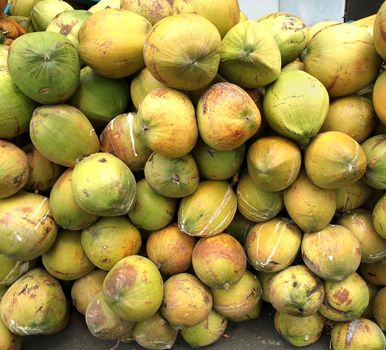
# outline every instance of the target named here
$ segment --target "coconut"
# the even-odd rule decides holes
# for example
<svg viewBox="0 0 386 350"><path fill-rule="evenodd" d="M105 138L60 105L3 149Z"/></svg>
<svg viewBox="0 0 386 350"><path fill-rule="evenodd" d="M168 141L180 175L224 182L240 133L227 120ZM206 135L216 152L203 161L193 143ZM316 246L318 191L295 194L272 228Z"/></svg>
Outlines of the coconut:
<svg viewBox="0 0 386 350"><path fill-rule="evenodd" d="M0 199L10 197L15 194L26 185L30 174L29 164L27 156L20 148L9 142L0 140Z"/></svg>
<svg viewBox="0 0 386 350"><path fill-rule="evenodd" d="M62 172L62 167L50 161L41 155L41 153L31 144L26 145L23 149L27 156L29 165L30 173L25 188L31 191L40 191L44 192L50 190L60 176Z"/></svg>
<svg viewBox="0 0 386 350"><path fill-rule="evenodd" d="M270 303L270 292L269 294L270 283L272 279L275 275L279 273L280 272L273 272L275 273L270 272L258 271L257 274L257 276L261 284L262 288L262 300Z"/></svg>
<svg viewBox="0 0 386 350"><path fill-rule="evenodd" d="M129 97L128 92L129 88L127 82L123 79L111 79L99 75L89 67L84 67L81 71L79 84L76 91L68 102L69 104L74 106L84 113L94 126L105 126L108 122L127 109Z"/></svg>
<svg viewBox="0 0 386 350"><path fill-rule="evenodd" d="M145 67L137 74L131 82L130 88L130 92L131 98L135 108L138 110L141 102L146 95L153 90L159 88L165 87L165 85L160 82L151 74L149 70Z"/></svg>
<svg viewBox="0 0 386 350"><path fill-rule="evenodd" d="M294 316L310 316L316 313L322 305L325 296L325 292L321 280L316 276L304 265L296 265L287 268L276 275L272 278L269 284L269 299L272 304L278 311Z"/></svg>
<svg viewBox="0 0 386 350"><path fill-rule="evenodd" d="M365 154L367 159L367 165L366 172L364 177L364 181L369 185L374 188L384 190L386 189L386 134L382 134L375 136L371 137L365 141L362 145Z"/></svg>
<svg viewBox="0 0 386 350"><path fill-rule="evenodd" d="M325 189L336 189L354 184L365 174L366 168L366 156L364 150L353 138L341 132L335 131L328 131L320 134L314 138L307 148L304 157L305 168L308 176L313 183L318 186Z"/></svg>
<svg viewBox="0 0 386 350"><path fill-rule="evenodd" d="M355 272L342 281L325 281L324 284L326 295L322 305L319 311L323 316L332 321L350 321L359 318L366 308L369 302L369 292L366 283L361 276Z"/></svg>
<svg viewBox="0 0 386 350"><path fill-rule="evenodd" d="M7 62L9 50L9 46L7 45L0 44L0 71L8 71Z"/></svg>
<svg viewBox="0 0 386 350"><path fill-rule="evenodd" d="M97 269L96 269L85 276L75 281L71 289L71 294L72 302L77 311L84 315L85 315L88 306L95 296L102 291L103 286L103 282L107 274L107 272Z"/></svg>
<svg viewBox="0 0 386 350"><path fill-rule="evenodd" d="M359 208L368 201L371 197L373 193L373 189L369 186L361 179L360 180L351 185L342 187L335 190L336 198L336 206L337 212L349 212L355 209Z"/></svg>
<svg viewBox="0 0 386 350"><path fill-rule="evenodd" d="M329 92L330 96L345 96L356 92L365 87L375 79L382 62L375 49L372 36L365 28L346 23L342 23L326 27L317 33L310 41L302 57L307 72L321 81ZM347 52L353 53L348 56Z"/></svg>
<svg viewBox="0 0 386 350"><path fill-rule="evenodd" d="M386 286L386 259L373 263L369 264L361 264L360 269L360 271L363 277L368 281L376 285L385 286Z"/></svg>
<svg viewBox="0 0 386 350"><path fill-rule="evenodd" d="M191 195L182 199L179 207L178 216L178 227L184 232L192 236L205 237L212 236L217 234L223 232L233 219L237 209L237 201L236 196L229 184L224 181L214 181L208 180L200 183L196 191Z"/></svg>
<svg viewBox="0 0 386 350"><path fill-rule="evenodd" d="M28 130L29 124L33 111L36 107L36 103L22 93L14 83L9 73L2 68L1 58L0 60L0 83L1 87L0 94L0 138L7 139L15 137L20 135ZM4 64L6 65L6 59Z"/></svg>
<svg viewBox="0 0 386 350"><path fill-rule="evenodd" d="M365 281L368 289L369 291L369 301L368 305L362 314L361 317L371 319L375 318L374 317L373 311L374 299L375 297L380 288L380 287L373 284L367 281Z"/></svg>
<svg viewBox="0 0 386 350"><path fill-rule="evenodd" d="M93 14L100 11L111 8L118 9L122 8L121 7L121 0L102 0L97 3L89 8L88 11L89 12Z"/></svg>
<svg viewBox="0 0 386 350"><path fill-rule="evenodd" d="M370 348L380 350L385 348L386 344L385 336L382 331L375 322L364 318L360 318L350 322L340 322L335 324L331 332L331 347L336 350L343 349L361 349Z"/></svg>
<svg viewBox="0 0 386 350"><path fill-rule="evenodd" d="M284 72L286 71L297 70L305 71L304 65L303 61L302 63L299 59L297 59L293 61L284 66L281 71Z"/></svg>
<svg viewBox="0 0 386 350"><path fill-rule="evenodd" d="M121 78L133 74L144 66L144 62L142 56L145 39L151 28L151 23L143 17L133 12L120 9L108 8L95 13L86 20L79 31L79 54L82 60L96 72L99 74L109 78ZM122 33L127 33L123 37Z"/></svg>
<svg viewBox="0 0 386 350"><path fill-rule="evenodd" d="M20 191L19 193L9 198L0 200L0 221L3 225L0 225L0 235L2 238L2 243L0 246L0 253L16 260L22 261L26 261L34 259L46 252L54 242L56 237L57 227L55 222L50 214L50 209L48 203L48 198L40 195Z"/></svg>
<svg viewBox="0 0 386 350"><path fill-rule="evenodd" d="M81 27L84 22L91 14L90 12L83 10L67 10L60 13L47 25L46 31L59 33L67 37L75 46L78 50L79 46L78 34Z"/></svg>
<svg viewBox="0 0 386 350"><path fill-rule="evenodd" d="M73 167L85 156L99 151L99 141L94 129L83 113L74 107L67 105L57 105L55 106L42 106L35 109L30 124L30 134L31 140L36 149L46 158L51 161L58 164L69 167ZM70 143L67 135L71 135L72 140Z"/></svg>
<svg viewBox="0 0 386 350"><path fill-rule="evenodd" d="M215 25L222 37L233 27L240 21L240 8L237 0L214 0L209 3L204 0L194 0L190 1L178 0L174 0L172 5L175 14L183 14L188 13L197 14L207 19Z"/></svg>
<svg viewBox="0 0 386 350"><path fill-rule="evenodd" d="M217 72L220 59L220 56L217 51L221 43L220 35L216 27L209 21L203 17L195 14L185 14L181 15L175 15L167 17L157 23L152 29L147 37L143 51L143 56L147 67L152 75L162 83L173 88L190 91L199 89L209 84L214 78ZM173 29L178 28L178 31Z"/></svg>
<svg viewBox="0 0 386 350"><path fill-rule="evenodd" d="M35 31L33 27L32 20L29 16L31 15L29 14L26 16L7 16L7 19L11 20L15 22L24 30L28 33L33 32Z"/></svg>
<svg viewBox="0 0 386 350"><path fill-rule="evenodd" d="M188 196L195 192L199 184L199 171L192 155L188 154L180 158L169 158L157 153L153 153L149 158L145 166L144 172L147 183L158 193L163 196L171 198L180 198Z"/></svg>
<svg viewBox="0 0 386 350"><path fill-rule="evenodd" d="M144 17L153 25L162 19L169 16L173 15L173 10L171 4L166 0L139 0L141 1L133 0L122 0L121 5L121 9L130 11L138 14Z"/></svg>
<svg viewBox="0 0 386 350"><path fill-rule="evenodd" d="M72 230L80 230L87 227L93 223L98 219L98 216L88 213L76 204L72 190L72 179L73 169L67 169L56 182L53 187L50 194L49 203L52 215L58 225L65 229Z"/></svg>
<svg viewBox="0 0 386 350"><path fill-rule="evenodd" d="M188 273L180 273L171 277L165 282L164 289L164 298L161 310L163 317L170 323L173 328L178 329L195 326L207 318L212 308L212 296L207 287L200 282L196 277Z"/></svg>
<svg viewBox="0 0 386 350"><path fill-rule="evenodd" d="M386 224L385 226L386 218L386 194L384 194L378 201L375 206L372 213L372 220L374 227L375 230L382 238L386 239Z"/></svg>
<svg viewBox="0 0 386 350"><path fill-rule="evenodd" d="M220 51L221 61L219 69L219 73L227 80L246 88L255 88L264 86L269 84L276 80L280 74L281 64L281 56L279 47L273 36L265 29L263 25L252 21L243 21L233 27L225 36L221 44Z"/></svg>
<svg viewBox="0 0 386 350"><path fill-rule="evenodd" d="M240 11L240 18L239 22L247 21L248 20L248 16L242 11Z"/></svg>
<svg viewBox="0 0 386 350"><path fill-rule="evenodd" d="M177 337L178 331L170 326L167 321L163 318L159 312L149 318L143 321L136 323L133 329L133 336L135 340L138 344L146 349L171 349L175 342Z"/></svg>
<svg viewBox="0 0 386 350"><path fill-rule="evenodd" d="M262 290L261 285L257 277L247 270L238 282L231 286L228 290L216 289L211 289L213 297L213 306L216 311L230 320L234 322L241 322L250 319L254 319L259 316L261 307L261 300Z"/></svg>
<svg viewBox="0 0 386 350"><path fill-rule="evenodd" d="M281 135L296 141L302 145L308 144L309 140L317 134L327 116L329 105L329 97L326 89L321 82L307 73L299 70L282 72L279 77L267 90L263 103L265 119L274 130ZM295 95L294 91L298 92Z"/></svg>
<svg viewBox="0 0 386 350"><path fill-rule="evenodd" d="M299 57L306 46L308 41L308 31L302 19L292 14L280 12L275 13L271 13L259 18L257 22L263 25L266 29L275 39L279 47L281 55L281 62L283 66Z"/></svg>
<svg viewBox="0 0 386 350"><path fill-rule="evenodd" d="M5 325L0 318L0 348L10 350L21 350L21 340L20 336L18 336L9 331L7 327Z"/></svg>
<svg viewBox="0 0 386 350"><path fill-rule="evenodd" d="M172 198L167 198L155 192L149 184L146 179L138 180L136 187L136 201L128 214L132 223L141 228L149 231L153 231L161 229L169 224L173 218L176 211L176 200Z"/></svg>
<svg viewBox="0 0 386 350"><path fill-rule="evenodd" d="M27 273L13 284L7 291L3 297L1 303L1 319L10 331L15 334L26 336L26 335L49 334L53 333L62 329L67 313L67 301L59 283L41 268L36 268Z"/></svg>
<svg viewBox="0 0 386 350"><path fill-rule="evenodd" d="M236 195L237 197L238 209L243 216L254 222L261 222L269 220L275 217L280 212L283 207L283 198L281 192L273 192L267 191L256 186L250 175L246 171L238 182Z"/></svg>
<svg viewBox="0 0 386 350"><path fill-rule="evenodd" d="M231 235L235 238L243 245L244 245L247 234L254 224L253 222L247 219L242 215L238 212L237 212L232 221L227 228L227 233Z"/></svg>
<svg viewBox="0 0 386 350"><path fill-rule="evenodd" d="M48 26L56 17L58 15L65 11L70 11L74 9L70 4L64 1L60 0L45 0L41 1L36 1L32 9L30 14L32 21L35 31L45 31Z"/></svg>
<svg viewBox="0 0 386 350"><path fill-rule="evenodd" d="M301 153L299 147L291 141L279 136L267 136L257 140L248 148L247 159L248 172L256 186L262 190L276 192L284 190L294 182L298 175L301 165Z"/></svg>
<svg viewBox="0 0 386 350"><path fill-rule="evenodd" d="M301 247L303 260L309 269L318 276L326 280L339 281L343 280L356 271L359 266L361 258L361 248L360 243L353 233L344 227L339 225L329 225L320 231L313 233L304 233Z"/></svg>
<svg viewBox="0 0 386 350"><path fill-rule="evenodd" d="M158 231L152 232L147 240L146 249L146 253L149 259L153 261L160 270L163 275L173 275L188 271L192 264L192 253L196 242L194 238L187 235L180 230L176 224L172 224Z"/></svg>
<svg viewBox="0 0 386 350"><path fill-rule="evenodd" d="M120 159L134 172L143 170L146 162L152 152L136 135L133 128L138 124L134 122L137 117L135 113L125 113L117 116L107 125L101 134L100 141L101 151L113 154L115 156Z"/></svg>
<svg viewBox="0 0 386 350"><path fill-rule="evenodd" d="M198 130L195 115L195 109L188 96L178 91L168 88L160 88L150 92L143 100L141 104L135 119L137 126L134 130L139 138L147 147L160 154L166 157L177 158L184 156L194 148L198 135Z"/></svg>
<svg viewBox="0 0 386 350"><path fill-rule="evenodd" d="M338 223L351 231L357 238L361 245L362 256L361 261L367 263L371 263L379 261L386 258L386 240L377 234L372 221L371 212L359 209L346 214L341 217Z"/></svg>
<svg viewBox="0 0 386 350"><path fill-rule="evenodd" d="M325 323L325 319L318 313L304 317L295 316L276 311L274 318L274 323L276 331L288 342L294 346L299 347L304 347L316 343L322 335Z"/></svg>
<svg viewBox="0 0 386 350"><path fill-rule="evenodd" d="M163 296L163 283L161 275L155 265L148 259L137 255L133 255L120 260L109 272L105 279L103 289L104 298L108 305L119 317L132 322L140 322L154 315L161 305Z"/></svg>
<svg viewBox="0 0 386 350"><path fill-rule="evenodd" d="M385 100L386 80L386 72L382 72L379 76L376 81L372 92L372 100L374 107L376 113L378 117L383 125L386 125L386 109L383 102Z"/></svg>
<svg viewBox="0 0 386 350"><path fill-rule="evenodd" d="M375 112L372 103L368 98L360 96L346 96L332 101L325 121L320 130L321 132L332 131L340 131L352 137L356 141L360 143L367 139L373 132L376 126L377 120Z"/></svg>
<svg viewBox="0 0 386 350"><path fill-rule="evenodd" d="M234 238L230 235L223 233L213 237L201 238L196 245L193 251L192 260L193 267L196 274L201 281L211 288L220 289L229 289L233 284L237 283L245 272L247 263L245 253L241 244Z"/></svg>
<svg viewBox="0 0 386 350"><path fill-rule="evenodd" d="M301 171L298 177L292 185L284 191L283 198L286 209L289 215L300 228L306 232L312 232L321 230L329 224L333 218L337 207L336 195L334 190L323 189L315 185L308 177L305 171Z"/></svg>
<svg viewBox="0 0 386 350"><path fill-rule="evenodd" d="M228 322L226 317L225 317L214 310L212 310L206 319L195 326L185 328L181 330L181 335L185 342L189 344L193 348L201 347L210 345L214 343L220 339L223 335L227 327Z"/></svg>
<svg viewBox="0 0 386 350"><path fill-rule="evenodd" d="M30 16L31 11L33 7L39 0L21 0L23 1L17 0L11 0L10 2L9 0L10 8L10 14L13 16L22 16L26 17Z"/></svg>
<svg viewBox="0 0 386 350"><path fill-rule="evenodd" d="M229 151L239 147L257 132L261 122L261 116L258 108L250 96L241 88L236 85L229 83L217 83L209 88L200 98L197 107L197 118L200 135L204 142L211 147L217 150L224 151Z"/></svg>
<svg viewBox="0 0 386 350"><path fill-rule="evenodd" d="M128 167L119 159L108 153L95 153L81 161L75 166L72 176L72 190L76 204L86 211L92 214L102 216L117 216L127 214L130 209L134 205L136 192L136 184L134 176ZM107 178L106 173L110 175Z"/></svg>
<svg viewBox="0 0 386 350"><path fill-rule="evenodd" d="M316 23L310 27L308 29L308 42L310 42L310 41L315 35L317 33L323 29L327 27L333 25L338 24L341 22L333 21L322 21Z"/></svg>
<svg viewBox="0 0 386 350"><path fill-rule="evenodd" d="M94 337L105 340L126 338L125 337L129 331L131 333L134 326L134 323L121 319L108 305L104 299L102 291L100 292L93 297L86 310L85 317L86 323L89 330Z"/></svg>
<svg viewBox="0 0 386 350"><path fill-rule="evenodd" d="M246 149L245 143L238 148L228 151L222 151L216 150L203 142L201 139L192 151L192 153L198 168L201 177L206 179L215 180L225 180L237 174L238 171L243 161Z"/></svg>
<svg viewBox="0 0 386 350"><path fill-rule="evenodd" d="M246 239L245 245L245 249L250 263L256 270L268 272L275 272L280 271L291 265L298 254L301 242L301 233L297 226L283 218L277 217L268 221L257 224L251 228Z"/></svg>
<svg viewBox="0 0 386 350"><path fill-rule="evenodd" d="M31 269L34 264L33 262L25 261L27 262L17 261L4 255L0 255L0 286L11 286L14 282Z"/></svg>
<svg viewBox="0 0 386 350"><path fill-rule="evenodd" d="M92 263L101 269L108 271L119 261L127 256L133 255L138 253L141 247L141 237L140 233L134 225L132 225L128 219L123 217L100 218L96 223L81 231L81 243L85 253Z"/></svg>
<svg viewBox="0 0 386 350"><path fill-rule="evenodd" d="M373 307L373 311L375 320L384 333L386 330L386 287L378 291L378 292L375 297Z"/></svg>
<svg viewBox="0 0 386 350"><path fill-rule="evenodd" d="M386 40L384 36L386 23L386 5L383 3L381 7L379 9L374 22L373 30L374 44L377 51L380 56L384 59L386 59Z"/></svg>

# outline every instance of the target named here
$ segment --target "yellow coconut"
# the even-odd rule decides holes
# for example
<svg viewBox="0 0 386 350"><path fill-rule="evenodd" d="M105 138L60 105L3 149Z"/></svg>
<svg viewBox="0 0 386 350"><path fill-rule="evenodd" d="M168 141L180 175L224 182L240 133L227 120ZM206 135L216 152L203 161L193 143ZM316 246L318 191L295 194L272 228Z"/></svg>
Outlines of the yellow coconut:
<svg viewBox="0 0 386 350"><path fill-rule="evenodd" d="M110 8L114 8L119 9L121 6L121 0L102 0L100 1L88 9L88 12L90 12L93 14L102 10Z"/></svg>
<svg viewBox="0 0 386 350"><path fill-rule="evenodd" d="M283 72L293 70L298 70L305 71L304 64L303 62L298 59L297 59L293 61L284 66L281 71Z"/></svg>
<svg viewBox="0 0 386 350"><path fill-rule="evenodd" d="M322 21L316 23L310 27L308 29L308 41L309 41L313 38L316 33L325 28L332 25L340 23L336 21Z"/></svg>
<svg viewBox="0 0 386 350"><path fill-rule="evenodd" d="M385 33L386 29L386 3L384 2L382 6L380 8L375 19L373 30L374 41L375 47L380 56L384 59L386 59L386 37Z"/></svg>
<svg viewBox="0 0 386 350"><path fill-rule="evenodd" d="M336 196L337 205L336 206L337 212L349 212L352 210L359 208L367 202L371 197L373 193L373 189L369 186L361 179L360 180L351 185L342 187L335 190Z"/></svg>
<svg viewBox="0 0 386 350"><path fill-rule="evenodd" d="M153 25L165 17L169 16L173 14L172 6L170 4L167 0L122 0L121 9L127 10L138 14L146 18Z"/></svg>
<svg viewBox="0 0 386 350"><path fill-rule="evenodd" d="M386 286L386 259L373 263L362 263L360 266L360 271L363 277L368 281L376 285L385 286Z"/></svg>
<svg viewBox="0 0 386 350"><path fill-rule="evenodd" d="M244 12L240 11L240 18L239 22L247 21L248 19L248 17Z"/></svg>
<svg viewBox="0 0 386 350"><path fill-rule="evenodd" d="M125 10L108 8L100 11L94 14L87 19L82 26L79 32L79 53L82 60L95 71L101 75L112 78L120 78L131 75L143 67L144 63L142 55L144 42L151 27L151 23L143 17L135 13Z"/></svg>
<svg viewBox="0 0 386 350"><path fill-rule="evenodd" d="M374 107L375 110L378 117L385 126L386 124L386 106L385 102L386 98L386 72L383 72L377 79L374 85L372 99Z"/></svg>

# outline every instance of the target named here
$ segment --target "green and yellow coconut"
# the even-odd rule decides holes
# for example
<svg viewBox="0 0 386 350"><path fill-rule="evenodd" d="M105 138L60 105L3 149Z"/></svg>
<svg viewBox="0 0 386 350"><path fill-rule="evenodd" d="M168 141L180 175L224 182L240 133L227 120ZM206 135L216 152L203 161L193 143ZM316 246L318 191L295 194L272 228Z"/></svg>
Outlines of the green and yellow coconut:
<svg viewBox="0 0 386 350"><path fill-rule="evenodd" d="M386 5L383 3L381 7L379 9L374 22L373 29L374 44L377 51L380 56L384 59L386 59L386 40L384 36L386 24Z"/></svg>
<svg viewBox="0 0 386 350"><path fill-rule="evenodd" d="M138 14L144 17L153 25L162 19L169 16L173 15L173 10L171 4L166 0L139 0L141 1L133 0L123 0L121 3L121 9L127 10Z"/></svg>
<svg viewBox="0 0 386 350"><path fill-rule="evenodd" d="M240 212L236 212L236 214L233 219L232 221L226 229L227 233L228 233L238 240L242 245L244 245L247 234L254 224L255 223L245 218Z"/></svg>
<svg viewBox="0 0 386 350"><path fill-rule="evenodd" d="M21 1L17 0L11 0L10 2L9 0L10 6L10 14L13 16L22 16L26 17L30 16L31 11L33 7L39 0L25 0Z"/></svg>
<svg viewBox="0 0 386 350"><path fill-rule="evenodd" d="M18 261L8 257L0 254L0 287L6 286L10 286L18 279L27 272L35 265L33 261Z"/></svg>
<svg viewBox="0 0 386 350"><path fill-rule="evenodd" d="M359 208L367 202L371 197L373 193L373 189L364 182L362 178L353 184L335 189L336 199L336 206L337 212L349 212Z"/></svg>
<svg viewBox="0 0 386 350"><path fill-rule="evenodd" d="M374 299L377 293L380 289L380 287L373 284L365 280L367 287L369 291L369 301L368 305L361 315L361 317L365 318L372 319L374 318L373 307L374 303Z"/></svg>
<svg viewBox="0 0 386 350"><path fill-rule="evenodd" d="M293 61L284 66L281 71L282 72L294 70L298 70L305 71L304 64L300 59L297 59Z"/></svg>
<svg viewBox="0 0 386 350"><path fill-rule="evenodd" d="M385 95L386 85L386 72L382 72L378 77L374 85L372 95L372 100L373 104L376 114L380 120L383 125L386 125L386 109L383 102L385 99L386 93Z"/></svg>
<svg viewBox="0 0 386 350"><path fill-rule="evenodd" d="M122 8L121 7L121 0L102 0L97 3L89 8L88 11L89 12L93 14L100 11L111 8L118 9Z"/></svg>
<svg viewBox="0 0 386 350"><path fill-rule="evenodd" d="M333 25L338 24L341 22L333 21L322 21L316 23L310 27L308 29L308 42L314 37L316 33L327 27Z"/></svg>
<svg viewBox="0 0 386 350"><path fill-rule="evenodd" d="M382 331L386 332L386 288L381 288L383 289L379 290L374 299L373 308L373 312L375 320L379 326L382 330Z"/></svg>
<svg viewBox="0 0 386 350"><path fill-rule="evenodd" d="M5 325L0 318L0 348L10 350L21 350L21 337L12 333Z"/></svg>
<svg viewBox="0 0 386 350"><path fill-rule="evenodd" d="M69 3L61 0L43 0L41 1L36 1L34 6L32 8L30 14L35 31L45 31L50 23L59 15L63 12L75 10Z"/></svg>
<svg viewBox="0 0 386 350"><path fill-rule="evenodd" d="M375 206L372 212L372 220L374 227L375 231L383 238L386 239L386 194L384 194L378 201Z"/></svg>
<svg viewBox="0 0 386 350"><path fill-rule="evenodd" d="M385 286L386 286L386 259L384 259L374 263L369 263L363 264L363 262L360 266L360 271L363 277L368 281L376 285Z"/></svg>
<svg viewBox="0 0 386 350"><path fill-rule="evenodd" d="M262 300L270 303L270 292L269 294L270 283L272 279L275 275L279 273L280 272L272 272L258 271L257 274L257 276L261 284L262 288Z"/></svg>

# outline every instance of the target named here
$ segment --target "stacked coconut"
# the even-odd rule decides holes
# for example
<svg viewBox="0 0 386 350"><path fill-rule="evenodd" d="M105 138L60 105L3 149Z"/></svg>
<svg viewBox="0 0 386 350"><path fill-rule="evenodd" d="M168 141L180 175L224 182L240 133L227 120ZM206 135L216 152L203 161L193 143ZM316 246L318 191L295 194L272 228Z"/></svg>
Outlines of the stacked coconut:
<svg viewBox="0 0 386 350"><path fill-rule="evenodd" d="M20 336L57 333L69 323L69 304L62 288L72 281L71 296L75 308L84 315L89 329L96 338L135 342L148 349L170 349L179 333L190 346L199 347L215 343L225 332L228 321L237 322L258 318L263 300L276 308L275 328L282 337L295 346L306 346L318 341L325 326L331 327L333 349L384 349L386 324L386 213L386 73L381 72L382 60L386 58L386 4L374 18L354 24L319 23L308 30L299 17L279 12L250 22L240 12L237 1L177 0L115 1L103 0L88 11L73 9L69 4L58 0L26 1L11 1L11 21L24 24L26 33L0 48L0 289L3 296L0 306L0 349L19 349Z"/></svg>

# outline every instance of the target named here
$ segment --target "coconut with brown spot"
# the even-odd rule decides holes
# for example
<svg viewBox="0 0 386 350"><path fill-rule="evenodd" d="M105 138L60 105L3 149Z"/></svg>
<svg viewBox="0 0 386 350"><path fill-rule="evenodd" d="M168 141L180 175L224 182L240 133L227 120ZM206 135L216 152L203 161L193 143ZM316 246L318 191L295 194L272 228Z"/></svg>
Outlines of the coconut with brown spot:
<svg viewBox="0 0 386 350"><path fill-rule="evenodd" d="M121 9L130 11L138 14L144 17L153 25L162 19L169 16L173 15L173 10L171 4L166 0L123 0L121 3Z"/></svg>
<svg viewBox="0 0 386 350"><path fill-rule="evenodd" d="M66 11L71 11L75 9L68 3L64 1L60 0L44 0L42 1L36 1L34 5L31 10L30 16L32 20L33 26L36 32L45 31L48 26L55 18L59 14Z"/></svg>

